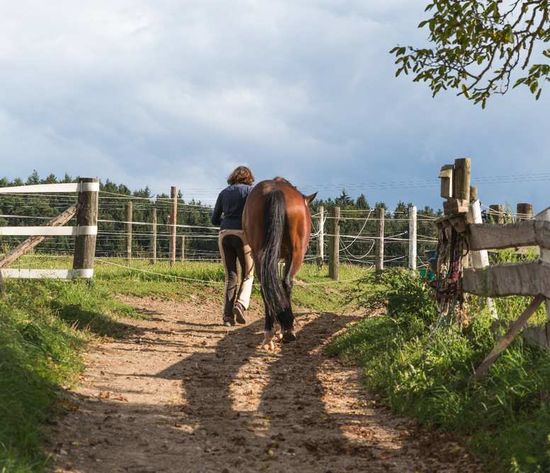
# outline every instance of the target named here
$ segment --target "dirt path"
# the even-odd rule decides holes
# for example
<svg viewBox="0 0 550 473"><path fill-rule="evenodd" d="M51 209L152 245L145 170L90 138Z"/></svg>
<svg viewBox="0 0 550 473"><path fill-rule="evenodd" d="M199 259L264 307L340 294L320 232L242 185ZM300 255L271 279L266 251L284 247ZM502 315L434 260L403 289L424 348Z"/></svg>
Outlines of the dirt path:
<svg viewBox="0 0 550 473"><path fill-rule="evenodd" d="M281 346L274 354L257 350L261 340L262 322L258 313L251 314L251 323L244 327L226 328L219 325L219 308L215 305L166 302L150 299L126 299L132 304L150 315L150 319L126 321L137 328L126 339L102 343L87 356L87 368L81 385L71 396L72 412L61 419L54 428L51 446L56 472L219 472L322 472L459 472L480 471L474 461L455 443L443 437L420 432L408 422L393 416L367 399L359 381L358 371L322 355L322 347L332 335L351 321L352 317L323 313L302 314L299 318L299 343Z"/></svg>

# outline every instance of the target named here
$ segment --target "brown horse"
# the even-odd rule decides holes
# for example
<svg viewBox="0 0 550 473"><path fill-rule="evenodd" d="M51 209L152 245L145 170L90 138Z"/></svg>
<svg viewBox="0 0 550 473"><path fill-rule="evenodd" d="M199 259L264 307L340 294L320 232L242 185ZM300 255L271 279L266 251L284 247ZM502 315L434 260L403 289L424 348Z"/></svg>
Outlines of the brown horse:
<svg viewBox="0 0 550 473"><path fill-rule="evenodd" d="M309 205L316 195L305 196L286 180L279 177L258 183L248 195L243 214L243 229L247 240L251 248L258 276L260 280L262 297L265 305L265 337L262 345L273 349L274 324L277 320L281 326L283 343L296 340L294 329L294 317L291 304L291 295L293 279L303 263L309 242L311 230L311 218ZM286 264L282 281L278 275L278 263L282 258Z"/></svg>

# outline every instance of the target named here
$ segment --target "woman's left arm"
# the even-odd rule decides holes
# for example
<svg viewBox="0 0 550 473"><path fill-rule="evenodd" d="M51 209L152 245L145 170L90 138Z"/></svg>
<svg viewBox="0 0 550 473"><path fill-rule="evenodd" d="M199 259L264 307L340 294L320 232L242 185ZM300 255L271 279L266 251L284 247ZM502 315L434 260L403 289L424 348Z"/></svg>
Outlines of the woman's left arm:
<svg viewBox="0 0 550 473"><path fill-rule="evenodd" d="M221 218L223 210L222 203L222 199L221 192L218 196L212 215L211 220L212 224L218 226L221 224Z"/></svg>

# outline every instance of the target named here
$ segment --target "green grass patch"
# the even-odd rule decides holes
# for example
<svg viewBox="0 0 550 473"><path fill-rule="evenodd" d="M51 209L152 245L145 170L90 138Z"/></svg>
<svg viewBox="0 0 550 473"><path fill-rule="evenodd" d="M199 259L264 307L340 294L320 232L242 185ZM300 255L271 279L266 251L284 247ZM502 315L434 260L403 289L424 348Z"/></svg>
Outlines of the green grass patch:
<svg viewBox="0 0 550 473"><path fill-rule="evenodd" d="M113 299L105 289L82 282L26 281L6 281L6 295L0 301L0 472L18 472L42 471L48 462L41 449L43 439L42 426L51 414L53 405L60 387L70 385L75 382L82 368L79 353L93 334L106 335L120 334L128 328L114 317L123 314L130 314L132 310Z"/></svg>
<svg viewBox="0 0 550 473"><path fill-rule="evenodd" d="M493 321L479 299L470 299L471 324L462 329L452 324L433 326L438 316L429 287L419 278L406 271L388 271L381 275L373 274L360 284L356 294L356 301L369 310L386 307L385 315L362 319L328 347L328 353L356 361L363 367L367 386L395 411L416 417L425 424L460 434L476 454L485 460L491 471L532 472L550 471L550 354L524 344L520 338L509 347L494 365L486 379L479 383L470 381L474 369L493 347L497 335ZM499 313L505 322L516 318L527 303L526 298L501 298L498 303Z"/></svg>

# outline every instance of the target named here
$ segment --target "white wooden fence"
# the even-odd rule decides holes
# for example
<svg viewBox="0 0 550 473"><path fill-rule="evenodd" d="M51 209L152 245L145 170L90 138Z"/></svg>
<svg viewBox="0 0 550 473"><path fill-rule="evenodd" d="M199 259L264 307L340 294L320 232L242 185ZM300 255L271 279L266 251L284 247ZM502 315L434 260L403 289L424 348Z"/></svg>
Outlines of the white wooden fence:
<svg viewBox="0 0 550 473"><path fill-rule="evenodd" d="M27 236L31 237L9 252L0 262L0 277L5 278L32 279L74 279L78 278L89 279L93 278L95 250L97 231L99 181L94 178L81 178L78 183L45 184L5 187L0 189L0 196L13 194L78 193L78 201L76 206L71 207L57 217L49 221L47 225L41 226L0 226L0 236ZM72 269L35 269L5 268L36 246L47 237L56 237L59 236L75 236L75 248ZM64 226L75 214L76 215L76 226Z"/></svg>

